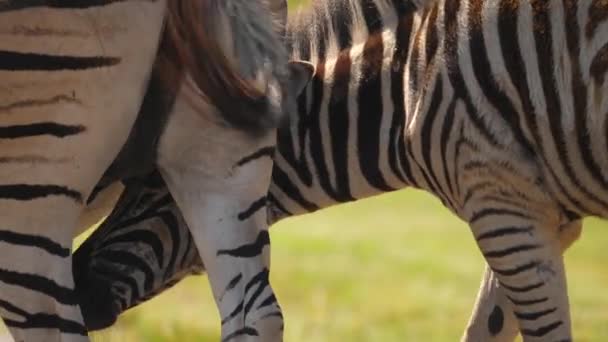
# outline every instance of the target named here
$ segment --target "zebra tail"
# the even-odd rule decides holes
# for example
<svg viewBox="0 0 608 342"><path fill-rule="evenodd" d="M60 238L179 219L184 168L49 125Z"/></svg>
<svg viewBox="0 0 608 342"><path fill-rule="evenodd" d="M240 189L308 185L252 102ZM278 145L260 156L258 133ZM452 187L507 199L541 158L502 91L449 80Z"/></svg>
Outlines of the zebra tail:
<svg viewBox="0 0 608 342"><path fill-rule="evenodd" d="M268 43L281 45L270 15L265 7L252 0L170 0L168 6L168 11L165 35L161 43L160 56L161 70L165 79L177 87L186 73L200 90L199 95L216 108L223 119L236 128L253 133L276 127L279 115L270 110L266 87L256 74L262 64L267 66L276 63L280 65L282 61L277 60L280 56L275 53L267 52L265 57L259 54L247 55L241 52L236 44L230 45L252 35L246 30L261 27L269 31L263 34L272 37L277 36L277 41ZM251 12L250 8L262 7L264 11L258 10L253 14L266 15L268 19L268 24L251 28L248 21L256 20L260 22L260 18L247 18L231 16L229 7L243 8ZM257 70L247 70L242 63L247 63ZM281 46L274 45L274 49L281 50Z"/></svg>

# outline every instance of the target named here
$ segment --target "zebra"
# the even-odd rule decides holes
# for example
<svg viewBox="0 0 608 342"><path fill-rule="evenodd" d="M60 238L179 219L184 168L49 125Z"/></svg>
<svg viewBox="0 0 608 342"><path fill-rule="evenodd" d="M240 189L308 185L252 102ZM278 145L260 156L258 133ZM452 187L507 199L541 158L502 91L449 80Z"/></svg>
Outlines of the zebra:
<svg viewBox="0 0 608 342"><path fill-rule="evenodd" d="M213 78L222 76L207 68L188 73L179 89L176 101L160 110L169 110L178 114L169 116L156 144L143 146L144 155L151 155L173 195L190 228L196 245L210 254L201 256L206 263L210 282L222 320L222 335L225 340L251 339L269 341L282 339L282 314L269 283L268 238L260 198L265 196L270 179L271 163L265 151L274 146L276 121L290 108L293 101L291 95L306 84L313 71L307 63L295 62L284 65L285 56L276 31L280 26L267 19L270 10L285 15L285 1L266 3L235 0L214 3L221 15L208 19L211 24L204 28L225 39L215 47L221 51L229 51L241 64L239 70L257 86L246 90L254 101L241 102L233 95L197 87L201 81L191 84L192 76L209 77ZM101 182L106 183L130 173L142 150L137 136L130 136L118 159L128 165L108 169ZM199 95L200 90L215 102L224 99L217 107L231 109L238 126L249 127L257 123L239 112L249 111L263 123L255 125L255 131L226 129L225 123L214 118L214 110ZM268 300L253 308L243 306L246 296L250 302L260 295L268 296ZM204 56L177 49L179 53L185 53L193 65ZM154 96L148 93L141 108L154 106ZM251 33L245 36L233 35L234 40L229 36L230 31ZM206 38L204 34L198 34L188 40L194 42ZM158 82L162 85L167 79L152 79L151 87ZM193 10L184 6L180 13L186 13Z"/></svg>
<svg viewBox="0 0 608 342"><path fill-rule="evenodd" d="M310 17L302 17L287 30L294 57L314 63L316 76L300 98L297 118L279 129L271 187L268 196L270 221L316 210L324 207L410 186L431 192L459 217L468 222L489 267L478 298L483 310L474 315L463 339L472 340L512 340L518 329L526 340L571 341L572 336L562 253L579 236L585 216L608 217L606 183L606 108L604 75L608 69L608 7L600 0L535 0L440 0L411 15L414 3L407 1L359 0L336 0L317 4Z"/></svg>
<svg viewBox="0 0 608 342"><path fill-rule="evenodd" d="M71 242L77 231L77 221L93 188L130 136L154 68L163 86L182 95L181 109L191 124L185 127L179 120L168 119L157 144L156 165L179 202L180 196L190 198L180 209L184 213L192 213L196 206L224 220L224 229L263 230L265 223L252 211L248 217L235 218L230 215L259 189L241 186L253 174L260 185L265 173L270 177L270 163L240 162L253 150L274 142L275 128L290 100L285 57L273 22L265 4L255 1L118 0L106 1L0 1L0 111L3 121L0 127L0 141L3 181L0 187L0 210L4 225L0 233L3 252L0 257L0 314L16 341L88 341L71 274ZM242 340L244 335L280 334L280 330L264 322L239 321L226 328L227 339ZM194 237L208 239L207 250L214 248L214 231L192 215L185 215ZM226 195L213 194L205 185L212 182L200 176L212 177L227 170L223 179ZM261 257L242 266L243 261L233 257L228 264L253 272L266 267ZM246 232L217 240L229 255L239 238L248 238ZM225 41L227 37L252 53L243 58ZM211 162L194 153L185 155L193 145L200 152L219 155ZM225 294L225 301L238 301L245 293L232 292ZM218 268L210 281L216 285L226 274ZM220 253L205 261L210 265L222 257ZM202 133L206 139L185 141L183 137L200 138ZM212 172L197 174L197 168L206 168ZM227 310L219 299L220 313ZM183 158L176 160L171 157L179 152ZM258 191L262 197L268 190L264 187ZM193 190L210 191L204 194Z"/></svg>
<svg viewBox="0 0 608 342"><path fill-rule="evenodd" d="M156 186L128 192L128 197L131 201L133 192L142 191L148 196L162 198L156 205L145 201L139 205L143 207L150 206L149 210L141 210L129 214L117 209L98 231L76 252L74 269L77 287L79 291L88 329L100 329L112 325L119 313L163 290L165 284L172 285L191 271L197 274L204 270L201 261L186 229L185 224L166 189ZM483 326L487 335L486 322L497 316L487 314L483 320L478 313L474 316L478 318L471 322L472 327ZM131 252L125 241L134 240L143 235L141 247ZM481 299L476 312L480 312L485 308L494 308ZM273 182L282 174L280 166L275 168ZM117 232L113 231L112 224L122 228ZM129 264L128 259L134 262L126 272L125 268ZM151 242L154 248L145 248L147 242ZM292 194L287 190L288 196L298 197L297 193ZM111 291L107 296L99 296L105 291ZM174 261L178 257L187 258L179 262ZM127 277L129 271L138 276ZM487 286L490 290L500 288L495 286ZM186 246L185 253L178 252ZM367 179L363 178L359 182L366 183ZM496 326L497 322L490 322L491 326ZM108 296L117 299L108 301ZM125 223L119 223L121 216ZM161 238L151 238L155 234ZM470 336L480 336L478 332ZM299 169L300 165L290 166ZM108 279L115 283L107 284ZM120 261L115 255L121 255ZM322 193L324 189L315 190ZM516 327L512 320L510 325ZM310 194L315 189L309 189ZM128 238L121 234L128 234ZM89 294L95 293L96 297ZM157 196L152 194L161 193Z"/></svg>

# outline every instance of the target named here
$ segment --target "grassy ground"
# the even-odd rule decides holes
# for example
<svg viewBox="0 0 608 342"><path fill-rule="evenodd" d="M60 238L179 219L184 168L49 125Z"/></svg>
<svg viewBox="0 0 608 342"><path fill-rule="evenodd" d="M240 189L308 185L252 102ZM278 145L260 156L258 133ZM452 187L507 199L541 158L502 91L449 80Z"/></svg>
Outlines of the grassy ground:
<svg viewBox="0 0 608 342"><path fill-rule="evenodd" d="M408 190L353 204L345 205L311 215L290 219L273 227L272 281L284 310L286 321L285 340L289 342L310 341L457 341L466 322L477 290L483 263L468 228L428 195L414 190ZM127 313L113 329L94 335L94 341L181 341L219 341L219 322L205 277L193 277L161 296ZM603 291L608 284L608 273L604 265L608 257L608 223L590 219L587 223L582 240L567 253L572 309L577 341L608 341L608 292Z"/></svg>

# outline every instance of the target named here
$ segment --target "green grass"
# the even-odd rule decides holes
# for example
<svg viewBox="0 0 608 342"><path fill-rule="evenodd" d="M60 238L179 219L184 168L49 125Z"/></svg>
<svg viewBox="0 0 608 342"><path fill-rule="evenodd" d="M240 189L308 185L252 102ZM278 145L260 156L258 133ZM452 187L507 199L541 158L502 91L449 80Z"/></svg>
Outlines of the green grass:
<svg viewBox="0 0 608 342"><path fill-rule="evenodd" d="M310 2L310 0L289 0L288 2L289 6L289 10L292 10L300 6L306 5L306 4Z"/></svg>
<svg viewBox="0 0 608 342"><path fill-rule="evenodd" d="M310 341L457 341L467 321L476 293L483 268L482 260L468 228L429 195L413 190L407 190L352 204L336 207L315 214L289 219L272 228L272 282L284 311L286 322L285 340L289 342ZM96 341L181 341L218 341L220 325L205 277L192 277L163 295L125 314L113 329L93 335ZM567 254L573 321L577 341L608 341L608 292L603 291L608 284L608 274L604 266L608 256L607 248L608 223L590 219L586 224L583 237Z"/></svg>

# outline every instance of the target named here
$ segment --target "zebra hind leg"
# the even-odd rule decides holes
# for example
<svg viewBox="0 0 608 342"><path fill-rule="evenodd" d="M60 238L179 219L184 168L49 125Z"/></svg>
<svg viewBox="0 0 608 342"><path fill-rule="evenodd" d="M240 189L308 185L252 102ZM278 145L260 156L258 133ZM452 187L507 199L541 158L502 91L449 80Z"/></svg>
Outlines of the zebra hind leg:
<svg viewBox="0 0 608 342"><path fill-rule="evenodd" d="M270 241L268 232L265 226L265 201L264 194L259 194L257 198L253 199L245 193L236 193L227 186L220 193L198 188L186 180L193 178L195 183L201 180L201 176L191 177L181 174L179 179L186 182L176 184L175 178L169 176L168 183L186 220L208 272L208 276L221 317L223 341L281 341L283 325L281 310L269 282L269 251ZM252 184L258 180L252 179L246 182Z"/></svg>
<svg viewBox="0 0 608 342"><path fill-rule="evenodd" d="M529 202L527 206L509 207L501 207L494 202L474 199L468 202L469 223L484 257L512 306L524 341L570 341L572 337L564 266L559 239L560 211L549 203L543 203L539 205ZM491 314L499 315L492 310L488 317L498 319Z"/></svg>
<svg viewBox="0 0 608 342"><path fill-rule="evenodd" d="M511 303L501 288L498 280L490 268L486 267L474 309L466 330L461 340L463 342L487 341L499 342L513 342L519 332L519 328Z"/></svg>
<svg viewBox="0 0 608 342"><path fill-rule="evenodd" d="M186 96L177 98L175 112L181 114L172 116L159 145L159 169L189 228L206 269L215 300L221 317L223 341L281 341L283 323L281 311L269 281L269 239L266 216L266 197L270 182L272 167L272 154L275 144L275 130L269 130L265 135L252 135L206 119L191 108Z"/></svg>
<svg viewBox="0 0 608 342"><path fill-rule="evenodd" d="M514 341L519 331L518 321L513 312L513 307L504 290L501 286L495 274L487 267L485 272L475 305L474 311L461 341L473 342L477 341L500 342L509 342ZM579 237L582 229L582 220L575 220L567 223L561 226L559 232L560 246L563 254Z"/></svg>
<svg viewBox="0 0 608 342"><path fill-rule="evenodd" d="M77 215L76 207L70 198L39 199L28 203L18 202L8 203L2 200L0 207L3 227L0 231L0 239L2 243L0 258L0 313L15 341L88 341L86 332L73 288L70 247L72 240L73 225ZM15 218L14 212L30 212ZM53 211L63 214L52 216Z"/></svg>

